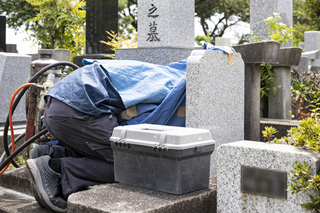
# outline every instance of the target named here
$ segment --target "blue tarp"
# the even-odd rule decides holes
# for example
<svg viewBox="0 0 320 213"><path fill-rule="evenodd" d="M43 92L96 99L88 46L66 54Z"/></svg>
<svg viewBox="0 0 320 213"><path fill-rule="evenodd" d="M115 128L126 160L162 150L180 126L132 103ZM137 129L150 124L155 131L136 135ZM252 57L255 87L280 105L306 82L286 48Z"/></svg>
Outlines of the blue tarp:
<svg viewBox="0 0 320 213"><path fill-rule="evenodd" d="M185 118L183 114L178 116L178 110L185 106L186 90L186 67L187 59L164 66L142 62L129 60L83 60L85 66L73 72L59 82L49 91L47 95L58 99L76 109L87 114L97 116L103 113L112 113L116 114L120 125L124 125L144 123L179 126L185 126ZM135 107L136 115L130 120L123 120L119 114L130 107ZM216 47L206 43L203 48L220 51L227 53L235 50L227 47Z"/></svg>

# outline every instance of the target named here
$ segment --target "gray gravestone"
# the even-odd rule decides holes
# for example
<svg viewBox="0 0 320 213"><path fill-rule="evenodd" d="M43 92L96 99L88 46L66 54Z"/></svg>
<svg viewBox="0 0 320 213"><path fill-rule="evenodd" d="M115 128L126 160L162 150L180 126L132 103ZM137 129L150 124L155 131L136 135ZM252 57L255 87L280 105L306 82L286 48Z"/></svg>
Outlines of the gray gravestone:
<svg viewBox="0 0 320 213"><path fill-rule="evenodd" d="M305 50L306 52L316 50L320 50L320 31L307 31L304 33L304 37L305 41L304 44L305 46Z"/></svg>
<svg viewBox="0 0 320 213"><path fill-rule="evenodd" d="M83 66L82 61L84 58L91 59L111 59L113 51L111 51L110 47L100 42L102 40L109 41L106 31L118 33L118 1L112 0L87 0L86 3L86 54L74 57L73 62L79 66Z"/></svg>
<svg viewBox="0 0 320 213"><path fill-rule="evenodd" d="M138 48L153 47L173 47L192 48L194 45L194 12L195 4L194 0L168 0L164 1L154 0L138 0Z"/></svg>
<svg viewBox="0 0 320 213"><path fill-rule="evenodd" d="M4 16L0 16L0 52L6 52L6 17Z"/></svg>
<svg viewBox="0 0 320 213"><path fill-rule="evenodd" d="M244 130L245 82L245 76L244 63L239 53L235 53L233 57L233 65L228 65L228 54L219 51L205 50L194 50L188 59L187 64L186 108L186 126L189 127L209 129L213 138L216 142L216 148L222 144L236 141L244 139ZM211 175L215 173L215 153L211 157Z"/></svg>
<svg viewBox="0 0 320 213"><path fill-rule="evenodd" d="M158 64L165 65L188 57L193 49L194 45L194 24L195 2L194 0L168 0L164 1L148 0L138 0L138 48L134 49L116 49L116 59L121 60L135 60Z"/></svg>
<svg viewBox="0 0 320 213"><path fill-rule="evenodd" d="M8 114L10 100L15 90L21 85L26 83L29 76L30 70L31 56L24 55L20 55L15 53L0 53L0 92L1 90L0 97L0 123L4 123ZM25 121L26 119L25 106L22 100L18 105L16 109L13 117L13 121Z"/></svg>
<svg viewBox="0 0 320 213"><path fill-rule="evenodd" d="M100 43L101 40L107 41L108 40L106 31L114 31L116 34L118 31L118 1L112 0L87 0L86 3L86 54L113 53L107 45Z"/></svg>
<svg viewBox="0 0 320 213"><path fill-rule="evenodd" d="M304 35L305 35L304 40L305 38L305 50L306 54L308 52L319 51L317 55L309 61L309 65L311 65L311 66L310 70L313 71L318 72L320 68L320 60L319 56L320 48L320 31L306 31Z"/></svg>
<svg viewBox="0 0 320 213"><path fill-rule="evenodd" d="M265 143L254 141L242 141L233 143L225 144L217 148L217 212L230 212L234 213L251 212L284 212L288 213L293 212L305 213L310 212L302 207L301 204L310 202L310 193L292 193L287 191L291 177L291 171L294 170L294 163L298 161L301 165L304 161L310 165L309 171L314 176L319 169L319 161L320 155L315 152L311 152L290 145ZM249 174L245 171L249 169Z"/></svg>
<svg viewBox="0 0 320 213"><path fill-rule="evenodd" d="M281 17L280 21L284 23L288 26L292 26L293 22L293 4L292 0L250 0L250 27L254 35L257 35L259 41L266 40L270 40L267 29L267 25L264 20L269 17L274 16L274 13L278 13ZM292 40L290 40L288 44L283 44L284 47L288 46L292 46Z"/></svg>

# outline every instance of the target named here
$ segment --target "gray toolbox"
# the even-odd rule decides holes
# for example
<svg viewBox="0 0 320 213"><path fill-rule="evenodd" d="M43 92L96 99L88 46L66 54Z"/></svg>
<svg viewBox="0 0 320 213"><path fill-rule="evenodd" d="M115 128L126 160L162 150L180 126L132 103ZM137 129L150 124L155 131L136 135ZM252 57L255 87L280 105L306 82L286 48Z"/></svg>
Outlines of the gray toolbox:
<svg viewBox="0 0 320 213"><path fill-rule="evenodd" d="M120 126L114 129L111 139L111 144L114 154L114 164L115 180L118 182L147 188L164 192L175 194L182 194L201 189L208 188L209 184L210 158L215 146L215 142L213 141L209 130L202 129L178 127L147 124L142 124L138 125Z"/></svg>

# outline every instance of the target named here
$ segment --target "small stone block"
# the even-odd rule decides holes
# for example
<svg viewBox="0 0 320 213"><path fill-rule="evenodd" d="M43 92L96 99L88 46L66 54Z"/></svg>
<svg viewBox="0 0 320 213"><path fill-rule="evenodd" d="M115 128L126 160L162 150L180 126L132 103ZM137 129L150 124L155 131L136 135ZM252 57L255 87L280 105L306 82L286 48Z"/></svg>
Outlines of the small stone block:
<svg viewBox="0 0 320 213"><path fill-rule="evenodd" d="M226 38L219 37L215 38L215 46L231 46L231 38Z"/></svg>
<svg viewBox="0 0 320 213"><path fill-rule="evenodd" d="M217 178L217 212L230 212L234 213L241 212L309 212L302 208L300 205L309 201L309 194L303 193L293 194L289 192L284 192L277 187L280 187L279 182L280 174L286 173L287 178L286 189L290 183L291 176L290 172L294 169L294 164L296 161L301 163L306 162L311 166L310 174L315 174L319 167L320 154L315 153L291 146L282 144L273 144L250 141L241 141L233 143L225 144L219 147L217 151L217 163L218 167ZM243 167L248 167L254 170L259 176L259 170L262 170L269 175L262 178L264 185L251 186L255 192L246 192L241 191L241 182L243 178L249 179L240 173ZM278 198L275 194L261 195L256 191L286 193L286 198ZM250 177L254 180L256 177ZM275 187L272 189L269 187Z"/></svg>
<svg viewBox="0 0 320 213"><path fill-rule="evenodd" d="M299 64L300 59L302 51L302 49L301 48L289 47L287 48L280 48L279 53L279 65L282 66L298 66Z"/></svg>

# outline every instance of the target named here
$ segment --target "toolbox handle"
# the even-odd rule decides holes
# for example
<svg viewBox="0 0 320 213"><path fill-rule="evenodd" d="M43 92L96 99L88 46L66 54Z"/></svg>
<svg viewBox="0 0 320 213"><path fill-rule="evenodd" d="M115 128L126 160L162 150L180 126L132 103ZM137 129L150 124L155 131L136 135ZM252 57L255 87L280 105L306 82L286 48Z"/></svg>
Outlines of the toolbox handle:
<svg viewBox="0 0 320 213"><path fill-rule="evenodd" d="M164 146L165 144L165 142L167 134L162 134L160 135L159 146Z"/></svg>
<svg viewBox="0 0 320 213"><path fill-rule="evenodd" d="M124 140L126 137L126 132L127 134L126 128L123 128L121 131L120 136L120 140Z"/></svg>

